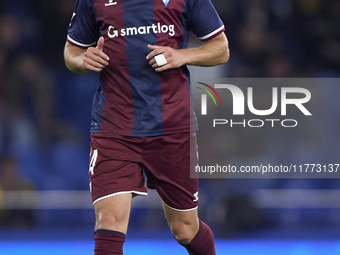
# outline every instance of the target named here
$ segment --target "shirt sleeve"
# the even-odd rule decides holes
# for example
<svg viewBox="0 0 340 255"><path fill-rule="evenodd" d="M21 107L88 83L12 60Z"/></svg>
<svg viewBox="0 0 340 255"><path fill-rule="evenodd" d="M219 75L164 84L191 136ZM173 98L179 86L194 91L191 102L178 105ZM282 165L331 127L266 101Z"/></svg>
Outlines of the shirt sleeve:
<svg viewBox="0 0 340 255"><path fill-rule="evenodd" d="M225 31L225 27L216 10L210 0L188 0L188 30L193 32L199 39L203 41L207 41L215 37L219 34Z"/></svg>
<svg viewBox="0 0 340 255"><path fill-rule="evenodd" d="M79 47L86 48L91 46L95 44L100 36L100 32L98 27L96 15L94 7L94 0L77 0L75 4L73 15L68 29L67 40L72 44Z"/></svg>

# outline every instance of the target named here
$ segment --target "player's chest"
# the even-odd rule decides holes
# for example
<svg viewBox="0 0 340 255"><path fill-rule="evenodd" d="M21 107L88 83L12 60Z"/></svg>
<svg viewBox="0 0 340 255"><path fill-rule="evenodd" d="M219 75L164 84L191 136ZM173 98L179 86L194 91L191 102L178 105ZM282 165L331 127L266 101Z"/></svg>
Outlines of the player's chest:
<svg viewBox="0 0 340 255"><path fill-rule="evenodd" d="M162 21L165 23L173 23L177 20L180 20L183 14L185 4L185 0L94 0L94 6L98 21L103 24L115 24L122 27L127 24L142 25L147 25L152 24L156 21Z"/></svg>

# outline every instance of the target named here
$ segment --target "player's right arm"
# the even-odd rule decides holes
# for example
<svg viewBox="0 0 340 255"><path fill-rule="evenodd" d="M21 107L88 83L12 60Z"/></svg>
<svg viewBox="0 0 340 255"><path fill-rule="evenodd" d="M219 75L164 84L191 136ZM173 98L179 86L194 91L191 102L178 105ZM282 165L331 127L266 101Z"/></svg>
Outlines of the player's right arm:
<svg viewBox="0 0 340 255"><path fill-rule="evenodd" d="M96 47L92 47L84 48L76 46L67 41L65 45L64 52L64 57L65 63L68 69L76 73L84 73L89 70L93 71L98 72L102 71L108 64L109 58L103 51L104 42L104 38L100 36Z"/></svg>

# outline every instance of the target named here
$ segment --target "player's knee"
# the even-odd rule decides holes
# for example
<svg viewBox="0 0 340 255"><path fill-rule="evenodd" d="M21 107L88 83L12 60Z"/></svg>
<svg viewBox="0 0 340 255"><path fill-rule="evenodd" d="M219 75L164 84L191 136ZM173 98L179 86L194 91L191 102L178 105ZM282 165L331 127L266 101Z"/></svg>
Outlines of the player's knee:
<svg viewBox="0 0 340 255"><path fill-rule="evenodd" d="M105 229L119 231L123 232L127 224L128 218L128 216L124 215L116 215L109 212L100 212L96 214L96 229Z"/></svg>
<svg viewBox="0 0 340 255"><path fill-rule="evenodd" d="M115 196L101 200L96 203L95 204L96 224L95 229L103 229L117 231L122 233L126 233L128 224L131 204L132 194L122 194L124 195Z"/></svg>
<svg viewBox="0 0 340 255"><path fill-rule="evenodd" d="M188 244L193 239L196 234L198 230L196 225L192 222L173 222L171 223L170 224L170 228L172 233L177 241L178 242L181 244Z"/></svg>

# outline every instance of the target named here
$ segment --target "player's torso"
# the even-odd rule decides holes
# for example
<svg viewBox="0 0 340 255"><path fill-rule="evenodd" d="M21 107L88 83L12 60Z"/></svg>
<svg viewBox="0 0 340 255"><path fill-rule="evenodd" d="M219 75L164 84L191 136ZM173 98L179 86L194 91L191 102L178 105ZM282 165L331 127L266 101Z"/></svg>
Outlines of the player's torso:
<svg viewBox="0 0 340 255"><path fill-rule="evenodd" d="M154 44L174 47L179 48L180 44L183 40L183 26L185 22L183 14L184 0L98 0L94 0L94 6L97 17L98 24L102 34L107 39L106 47L110 47L110 50L114 53L121 53L122 46L127 48L131 45L135 48L131 50L147 53L150 51L146 48L146 44Z"/></svg>
<svg viewBox="0 0 340 255"><path fill-rule="evenodd" d="M117 129L116 133L147 136L176 132L184 129L188 130L190 123L190 91L188 83L189 78L182 68L174 69L159 74L150 66L146 56L151 50L147 48L147 44L167 46L177 49L187 47L188 39L188 33L185 28L186 24L185 11L185 0L94 0L94 5L98 26L105 39L104 51L110 58L109 64L102 73L103 81L103 90L105 97L105 105L98 104L98 108L105 119L101 124L101 131Z"/></svg>

